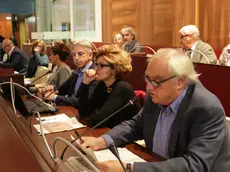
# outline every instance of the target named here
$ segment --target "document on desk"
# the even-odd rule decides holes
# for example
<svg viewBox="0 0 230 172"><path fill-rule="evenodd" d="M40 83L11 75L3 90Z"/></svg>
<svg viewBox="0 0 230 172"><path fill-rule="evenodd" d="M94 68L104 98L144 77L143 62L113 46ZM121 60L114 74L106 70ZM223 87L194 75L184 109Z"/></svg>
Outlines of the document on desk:
<svg viewBox="0 0 230 172"><path fill-rule="evenodd" d="M145 162L145 160L144 160L138 156L132 153L132 152L125 148L118 148L118 151L122 162L130 163L137 162ZM94 151L94 153L98 161L104 161L113 160L117 160L117 159L113 153L108 149L104 149L106 150L96 151Z"/></svg>
<svg viewBox="0 0 230 172"><path fill-rule="evenodd" d="M58 132L65 131L73 130L74 129L86 127L86 126L79 122L75 117L71 118L70 118L65 114L59 114L57 115L45 117L41 117L42 127L43 133L46 134ZM38 124L34 125L34 126L40 134L40 125ZM38 120L39 122L39 118L35 118Z"/></svg>

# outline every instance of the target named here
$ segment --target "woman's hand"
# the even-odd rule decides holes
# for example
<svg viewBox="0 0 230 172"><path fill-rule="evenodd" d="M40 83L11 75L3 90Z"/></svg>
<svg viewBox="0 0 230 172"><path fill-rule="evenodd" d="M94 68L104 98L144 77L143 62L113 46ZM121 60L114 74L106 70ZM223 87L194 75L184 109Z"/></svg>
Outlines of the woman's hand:
<svg viewBox="0 0 230 172"><path fill-rule="evenodd" d="M87 69L89 70L85 70L83 77L83 83L87 85L88 85L97 78L96 70L92 69Z"/></svg>

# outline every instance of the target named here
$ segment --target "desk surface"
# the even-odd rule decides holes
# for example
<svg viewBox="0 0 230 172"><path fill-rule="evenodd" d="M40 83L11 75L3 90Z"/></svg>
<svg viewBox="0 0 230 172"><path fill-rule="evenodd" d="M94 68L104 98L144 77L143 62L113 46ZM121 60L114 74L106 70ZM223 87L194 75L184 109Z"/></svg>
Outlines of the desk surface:
<svg viewBox="0 0 230 172"><path fill-rule="evenodd" d="M52 160L46 147L42 137L38 135L38 134L35 128L29 125L30 118L27 120L20 115L14 115L11 104L5 100L0 96L0 119L2 132L0 132L1 150L1 155L0 167L1 171L6 171L10 172L19 171L25 171L23 172L31 171L35 172L40 171L44 171L48 172L53 171L66 171L66 172L70 171L65 165L62 161L56 164ZM160 161L161 159L158 155L152 157L151 153L146 149L134 143L126 146L129 150L136 154L147 161ZM47 140L52 152L53 152L53 143L57 136L62 137L70 141L71 139L71 135L75 137L75 133L72 131L65 131L67 132L62 132L50 134L46 135ZM70 117L77 115L77 110L71 107L60 106L58 113L64 113ZM89 133L88 136L99 136L103 134L110 129L107 128L98 128ZM62 142L58 142L57 145L58 154L59 158L63 150L66 145ZM69 148L65 155L65 159L75 153ZM88 128L78 129L80 134L84 133ZM33 118L32 123L33 124L37 123L37 119ZM51 114L45 114L48 115L53 115Z"/></svg>

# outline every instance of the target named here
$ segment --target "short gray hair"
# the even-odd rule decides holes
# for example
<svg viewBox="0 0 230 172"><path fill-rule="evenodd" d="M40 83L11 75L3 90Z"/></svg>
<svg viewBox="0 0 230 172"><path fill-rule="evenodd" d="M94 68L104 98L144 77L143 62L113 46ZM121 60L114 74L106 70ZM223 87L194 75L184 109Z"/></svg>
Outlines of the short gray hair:
<svg viewBox="0 0 230 172"><path fill-rule="evenodd" d="M93 46L91 42L92 41L90 41L86 39L83 39L79 41L74 41L74 44L73 48L76 46L83 46L81 47L85 48L86 51L90 54L94 53L93 52Z"/></svg>
<svg viewBox="0 0 230 172"><path fill-rule="evenodd" d="M149 64L150 63L156 59L161 59L164 57L167 59L169 70L173 74L179 77L183 77L182 76L186 77L189 84L196 83L198 80L198 76L201 74L199 74L195 71L194 66L190 58L184 53L172 48L162 48L157 51L155 55L148 59Z"/></svg>
<svg viewBox="0 0 230 172"><path fill-rule="evenodd" d="M192 35L197 39L199 39L200 35L199 29L194 25L187 25L183 27L182 27L179 32L182 33L183 31L184 34L188 34Z"/></svg>

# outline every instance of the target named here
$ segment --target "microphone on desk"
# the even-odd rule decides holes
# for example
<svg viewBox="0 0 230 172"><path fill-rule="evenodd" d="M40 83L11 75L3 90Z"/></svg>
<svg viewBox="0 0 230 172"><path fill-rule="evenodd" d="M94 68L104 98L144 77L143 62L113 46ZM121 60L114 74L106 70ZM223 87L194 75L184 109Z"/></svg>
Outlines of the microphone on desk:
<svg viewBox="0 0 230 172"><path fill-rule="evenodd" d="M52 92L45 97L44 96L44 100L54 93L55 92L66 83L64 81L62 84L55 88L54 88ZM33 111L36 107L41 106L42 103L45 104L43 103L48 104L43 101L42 101L40 102L33 107L29 112L29 115L32 111L33 113ZM72 73L68 78L66 81L73 77L74 75L74 73ZM31 124L34 114L32 114L31 116L30 123L30 127L31 125ZM53 111L57 110L53 107L55 110ZM50 106L52 106L51 104Z"/></svg>
<svg viewBox="0 0 230 172"><path fill-rule="evenodd" d="M199 61L198 63L200 63L202 59L203 56L209 65L210 63L210 62L206 55L202 52L199 50L194 49L190 49L190 50L186 52L187 54L191 52L192 53L193 52L197 52L201 54L202 56ZM194 56L193 54L193 56L189 56L191 59L192 60Z"/></svg>
<svg viewBox="0 0 230 172"><path fill-rule="evenodd" d="M45 76L51 73L53 71L50 70L48 71L42 75L37 78L36 78L31 82L26 86L30 86L33 85L36 81Z"/></svg>
<svg viewBox="0 0 230 172"><path fill-rule="evenodd" d="M111 142L108 148L116 157L118 160L124 171L125 172L126 172L126 168L125 168L123 163L122 162L120 157L119 154L118 150L114 142L113 140L112 144Z"/></svg>
<svg viewBox="0 0 230 172"><path fill-rule="evenodd" d="M75 133L77 132L79 136L71 141L71 143L74 143L77 139L81 139L79 140L83 141L82 144L83 143L85 142L83 140L82 137L84 136L93 130L97 127L99 126L112 117L125 108L130 105L133 105L134 103L137 99L138 98L134 97L133 98L126 103L126 104L116 111L107 117L91 128L87 130L82 134L80 135L75 129ZM60 157L63 161L64 155L65 153L68 147L69 146L66 146L61 155Z"/></svg>

